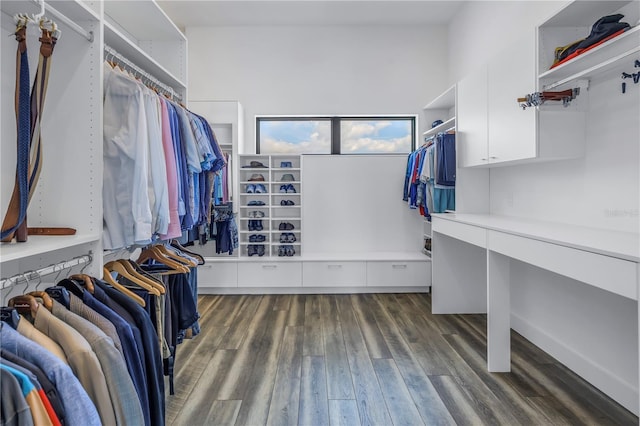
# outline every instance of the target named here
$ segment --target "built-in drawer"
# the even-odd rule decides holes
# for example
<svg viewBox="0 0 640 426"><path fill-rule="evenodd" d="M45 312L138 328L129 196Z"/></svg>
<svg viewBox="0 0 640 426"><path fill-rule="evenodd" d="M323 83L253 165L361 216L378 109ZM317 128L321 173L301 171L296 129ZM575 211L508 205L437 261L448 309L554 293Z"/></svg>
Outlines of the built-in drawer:
<svg viewBox="0 0 640 426"><path fill-rule="evenodd" d="M322 262L304 262L303 267L303 286L308 287L321 287L366 286L366 262L350 262L338 261L334 262L324 261Z"/></svg>
<svg viewBox="0 0 640 426"><path fill-rule="evenodd" d="M302 262L239 262L238 267L238 287L300 287L302 284Z"/></svg>
<svg viewBox="0 0 640 426"><path fill-rule="evenodd" d="M238 271L237 262L208 261L205 264L198 267L198 288L219 287L237 287L238 279Z"/></svg>
<svg viewBox="0 0 640 426"><path fill-rule="evenodd" d="M367 287L414 287L418 286L422 287L431 285L431 263L423 261L367 261Z"/></svg>
<svg viewBox="0 0 640 426"><path fill-rule="evenodd" d="M634 300L638 300L637 287L637 263L583 250L496 231L489 231L489 250L502 254L509 257L574 279Z"/></svg>
<svg viewBox="0 0 640 426"><path fill-rule="evenodd" d="M433 218L432 229L435 232L449 236L486 249L487 243L487 230L480 227L440 218L435 217Z"/></svg>

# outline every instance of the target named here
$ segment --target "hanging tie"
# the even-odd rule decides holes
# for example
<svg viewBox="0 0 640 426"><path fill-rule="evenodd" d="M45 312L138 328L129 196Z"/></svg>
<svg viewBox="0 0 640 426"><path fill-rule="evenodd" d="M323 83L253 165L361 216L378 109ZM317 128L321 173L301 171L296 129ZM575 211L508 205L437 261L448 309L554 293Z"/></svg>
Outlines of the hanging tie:
<svg viewBox="0 0 640 426"><path fill-rule="evenodd" d="M25 220L28 202L29 189L28 185L30 126L29 79L29 71L26 38L26 19L22 18L17 24L15 35L18 43L16 66L15 108L17 131L17 151L15 184L8 208L3 222L0 239L4 242L11 241L19 227ZM27 236L26 228L16 234L17 241L26 241Z"/></svg>

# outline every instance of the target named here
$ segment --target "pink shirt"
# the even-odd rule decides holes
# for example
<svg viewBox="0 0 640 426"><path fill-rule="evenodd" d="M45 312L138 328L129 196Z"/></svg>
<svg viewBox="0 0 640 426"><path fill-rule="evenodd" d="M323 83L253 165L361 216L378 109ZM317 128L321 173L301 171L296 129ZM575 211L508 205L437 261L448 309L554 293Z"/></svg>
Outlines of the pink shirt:
<svg viewBox="0 0 640 426"><path fill-rule="evenodd" d="M160 98L160 102L162 110L162 139L166 168L169 198L169 227L166 235L161 235L160 239L168 239L180 237L182 235L178 210L178 181L175 154L173 147L173 143L168 112L165 99Z"/></svg>

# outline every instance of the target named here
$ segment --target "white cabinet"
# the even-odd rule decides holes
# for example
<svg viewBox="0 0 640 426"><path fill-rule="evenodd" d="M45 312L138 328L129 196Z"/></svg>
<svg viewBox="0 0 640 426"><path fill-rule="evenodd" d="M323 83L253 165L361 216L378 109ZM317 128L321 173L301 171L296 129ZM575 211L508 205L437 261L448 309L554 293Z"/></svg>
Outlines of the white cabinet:
<svg viewBox="0 0 640 426"><path fill-rule="evenodd" d="M238 262L232 261L225 262L223 261L217 261L213 262L208 262L198 267L198 287L203 288L217 287L220 288L230 288L237 287L238 279Z"/></svg>
<svg viewBox="0 0 640 426"><path fill-rule="evenodd" d="M366 262L326 261L328 262L305 262L303 266L303 287L364 287L367 283L367 273Z"/></svg>
<svg viewBox="0 0 640 426"><path fill-rule="evenodd" d="M546 161L581 157L584 152L585 115L580 106L582 99L576 99L568 108L559 103L548 102L541 106L522 109L516 99L537 91L536 46L533 30L525 33L489 61L487 67L481 67L458 83L457 125L460 143L459 167L490 167L537 161ZM579 96L587 97L584 88Z"/></svg>
<svg viewBox="0 0 640 426"><path fill-rule="evenodd" d="M367 264L367 287L425 287L431 285L431 262L392 261L369 261Z"/></svg>
<svg viewBox="0 0 640 426"><path fill-rule="evenodd" d="M463 79L458 83L457 114L457 120L458 162L458 167L468 167L488 164L488 104L486 100L488 95L487 84L487 67L483 65Z"/></svg>
<svg viewBox="0 0 640 426"><path fill-rule="evenodd" d="M281 287L300 287L302 276L302 262L290 262L284 261L282 262L244 262L238 265L238 287L270 287L274 288Z"/></svg>

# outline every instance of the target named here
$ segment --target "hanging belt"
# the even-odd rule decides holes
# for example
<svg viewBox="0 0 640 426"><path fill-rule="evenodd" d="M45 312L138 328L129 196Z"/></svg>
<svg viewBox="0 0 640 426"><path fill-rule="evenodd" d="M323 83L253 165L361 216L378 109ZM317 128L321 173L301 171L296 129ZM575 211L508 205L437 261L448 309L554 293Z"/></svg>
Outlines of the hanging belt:
<svg viewBox="0 0 640 426"><path fill-rule="evenodd" d="M12 240L15 232L24 221L28 203L29 144L30 138L30 114L29 91L29 71L26 40L26 26L20 26L16 31L15 35L18 42L16 69L15 107L17 130L17 151L15 184L8 208L3 223L0 238L3 242ZM26 241L27 237L26 232L18 232L17 241Z"/></svg>

